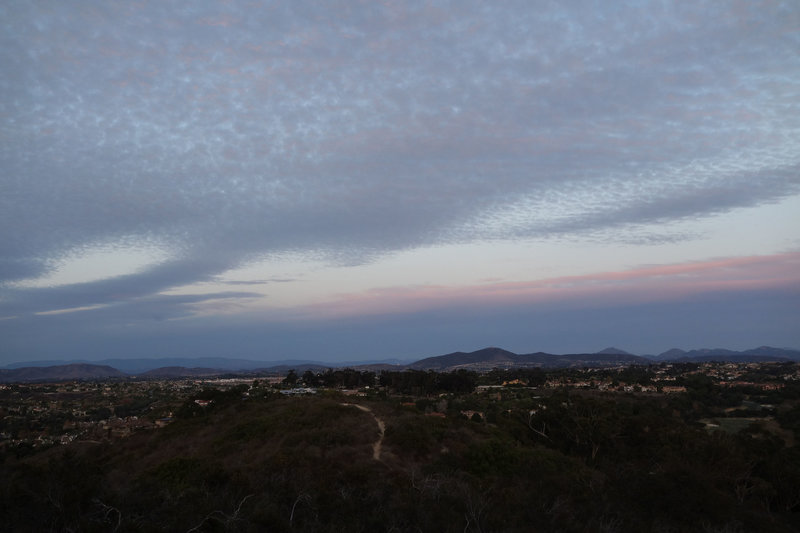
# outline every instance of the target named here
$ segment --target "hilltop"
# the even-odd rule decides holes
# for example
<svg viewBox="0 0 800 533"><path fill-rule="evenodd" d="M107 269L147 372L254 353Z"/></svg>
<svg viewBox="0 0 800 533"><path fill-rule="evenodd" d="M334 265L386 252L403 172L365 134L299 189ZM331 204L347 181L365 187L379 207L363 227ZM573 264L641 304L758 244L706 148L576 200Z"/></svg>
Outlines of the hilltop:
<svg viewBox="0 0 800 533"><path fill-rule="evenodd" d="M130 377L155 378L202 377L232 373L257 375L268 374L286 374L289 370L321 372L329 368L352 368L377 372L404 369L446 371L461 369L487 371L496 368L538 368L607 367L631 365L645 365L657 362L738 362L800 361L800 351L764 346L743 351L720 349L699 349L688 351L674 348L657 355L638 356L612 346L595 353L555 354L542 352L519 354L494 346L471 352L457 352L420 359L410 363L393 360L382 360L329 363L305 360L259 361L240 359L210 358L176 358L117 360L105 360L92 363L84 361L53 365L54 361L43 361L24 363L14 363L0 370L0 382L33 381L86 380L116 378L125 379Z"/></svg>
<svg viewBox="0 0 800 533"><path fill-rule="evenodd" d="M307 397L286 397L261 381L218 389L199 389L176 407L172 423L111 440L79 440L26 456L25 451L7 452L0 464L0 509L4 509L4 526L14 531L263 531L286 532L391 531L531 531L553 532L606 531L611 523L616 531L693 531L701 521L711 531L789 532L798 530L797 448L788 445L788 431L798 428L791 401L777 416L781 425L765 417L735 433L706 431L701 418L742 402L734 396L704 395L707 383L692 374L685 394L615 394L545 387L495 386L483 391L412 393L403 381L353 397L332 389ZM411 370L395 377L437 378L469 377L462 369L449 376ZM762 391L763 403L777 404L786 392ZM538 369L505 372L535 375L547 379ZM581 370L558 370L559 375L581 374ZM635 376L639 369L620 370Z"/></svg>

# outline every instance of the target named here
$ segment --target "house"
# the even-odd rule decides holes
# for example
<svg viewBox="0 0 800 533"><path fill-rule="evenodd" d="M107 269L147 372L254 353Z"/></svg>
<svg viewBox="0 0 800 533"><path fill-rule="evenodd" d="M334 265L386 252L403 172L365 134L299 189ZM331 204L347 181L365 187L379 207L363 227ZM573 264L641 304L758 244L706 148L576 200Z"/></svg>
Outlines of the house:
<svg viewBox="0 0 800 533"><path fill-rule="evenodd" d="M314 389L310 388L292 388L294 389L282 390L281 389L280 393L287 396L302 395L311 394L315 394L318 392Z"/></svg>

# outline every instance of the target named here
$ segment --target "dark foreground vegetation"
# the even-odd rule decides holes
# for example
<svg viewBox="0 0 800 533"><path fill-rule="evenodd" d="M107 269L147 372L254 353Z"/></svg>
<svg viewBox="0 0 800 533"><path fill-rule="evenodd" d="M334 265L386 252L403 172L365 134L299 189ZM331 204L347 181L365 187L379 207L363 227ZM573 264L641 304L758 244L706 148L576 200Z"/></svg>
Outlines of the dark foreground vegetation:
<svg viewBox="0 0 800 533"><path fill-rule="evenodd" d="M286 396L265 383L202 390L182 400L169 425L118 439L75 442L33 453L3 453L0 505L4 531L364 531L488 531L787 532L800 530L800 449L794 439L800 427L800 390L796 365L763 366L740 375L742 385L724 387L696 368L676 369L674 378L686 391L667 395L653 387L653 369L610 370L591 375L592 383L616 385L612 392L595 388L581 372L497 371L481 376L473 373L342 373L339 377L362 390L361 396L347 396L333 387L308 396ZM291 375L283 386L337 384L333 375Z"/></svg>

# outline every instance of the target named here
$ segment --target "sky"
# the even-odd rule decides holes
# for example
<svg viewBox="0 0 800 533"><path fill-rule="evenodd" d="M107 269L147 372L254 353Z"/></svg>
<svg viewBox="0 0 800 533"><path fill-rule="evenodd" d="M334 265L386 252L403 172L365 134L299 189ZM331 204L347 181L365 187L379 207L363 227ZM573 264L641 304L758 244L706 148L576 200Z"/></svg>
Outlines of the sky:
<svg viewBox="0 0 800 533"><path fill-rule="evenodd" d="M6 1L0 3L0 365L19 361L135 357L235 357L262 360L308 359L320 361L406 359L498 346L519 353L592 353L612 345L636 354L657 354L673 347L746 349L764 345L800 349L800 4L793 1L381 1Z"/></svg>

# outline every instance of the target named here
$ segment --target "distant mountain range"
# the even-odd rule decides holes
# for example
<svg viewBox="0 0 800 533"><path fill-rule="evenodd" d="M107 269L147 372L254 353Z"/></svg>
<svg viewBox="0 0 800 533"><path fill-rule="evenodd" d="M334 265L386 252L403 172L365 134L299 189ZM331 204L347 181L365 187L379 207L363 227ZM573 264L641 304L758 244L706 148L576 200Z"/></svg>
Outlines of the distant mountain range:
<svg viewBox="0 0 800 533"><path fill-rule="evenodd" d="M755 362L767 360L787 360L800 361L800 350L784 349L766 346L762 346L757 348L741 351L734 351L720 348L716 349L700 349L685 351L675 348L671 349L656 356L645 356L657 361L665 361L688 360L701 362L702 361L717 361L724 360L733 362L737 362L749 360Z"/></svg>
<svg viewBox="0 0 800 533"><path fill-rule="evenodd" d="M84 364L68 364L43 367L26 367L14 369L0 369L0 382L21 382L44 381L89 380L95 380L115 378L128 378L126 374L116 369L106 365Z"/></svg>
<svg viewBox="0 0 800 533"><path fill-rule="evenodd" d="M518 367L542 367L546 368L596 366L611 366L641 364L648 364L650 360L618 350L611 351L607 350L590 354L574 354L558 355L541 352L530 354L517 354L498 348L487 348L469 353L457 352L445 355L427 358L408 365L411 369L446 371L461 368L476 370L489 370L495 367L501 368Z"/></svg>
<svg viewBox="0 0 800 533"><path fill-rule="evenodd" d="M604 367L626 365L644 365L656 362L701 362L716 361L739 362L800 361L800 350L785 349L764 346L744 351L721 349L701 349L686 351L674 348L657 355L638 356L616 348L607 348L598 352L560 355L539 352L528 354L518 354L496 347L491 347L468 353L458 352L426 358L410 363L394 360L329 363L295 360L266 362L241 359L211 358L117 359L89 362L42 361L12 364L0 370L0 382L18 382L117 379L126 379L131 377L154 378L205 377L217 376L228 373L285 373L292 368L301 373L308 369L317 372L330 368L353 368L372 371L405 369L445 371L464 369L480 371L495 368L531 367L552 368L585 367Z"/></svg>
<svg viewBox="0 0 800 533"><path fill-rule="evenodd" d="M146 378L169 378L192 377L206 377L219 376L222 370L218 369L197 367L193 368L189 368L181 366L172 366L153 369L137 374L137 377Z"/></svg>
<svg viewBox="0 0 800 533"><path fill-rule="evenodd" d="M284 365L293 365L308 364L325 365L325 363L301 360L267 361L260 361L238 358L205 357L201 358L146 358L124 359L108 359L93 361L81 360L59 361L45 361L19 362L11 364L6 367L10 369L26 367L38 367L69 364L81 364L104 365L110 366L128 374L141 374L156 369L173 367L196 368L204 368L229 371L256 370L261 368Z"/></svg>
<svg viewBox="0 0 800 533"><path fill-rule="evenodd" d="M291 360L263 361L235 358L148 358L126 359L108 359L92 361L82 360L46 360L22 362L17 362L7 365L5 369L17 369L25 367L45 367L69 364L85 364L110 366L127 374L138 375L157 369L174 367L214 369L216 371L255 371L283 367L287 369L310 368L351 367L361 365L377 364L382 365L402 365L412 362L393 359L374 361L351 361L330 363L308 360Z"/></svg>

